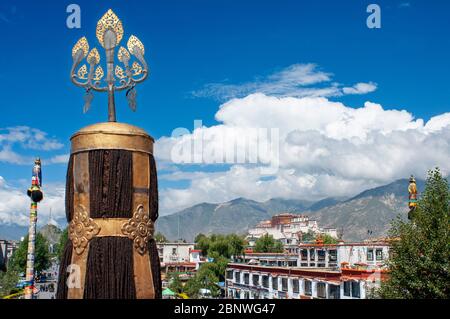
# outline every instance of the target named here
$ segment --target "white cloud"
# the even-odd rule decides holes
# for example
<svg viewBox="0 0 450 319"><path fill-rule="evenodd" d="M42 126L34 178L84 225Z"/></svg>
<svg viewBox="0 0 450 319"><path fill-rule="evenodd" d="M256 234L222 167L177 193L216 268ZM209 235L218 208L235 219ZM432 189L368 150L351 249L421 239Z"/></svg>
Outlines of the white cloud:
<svg viewBox="0 0 450 319"><path fill-rule="evenodd" d="M424 178L427 170L438 166L445 172L450 172L450 112L432 118L426 123L405 110L385 109L379 104L367 102L361 108L352 108L338 102L333 102L323 97L307 98L277 97L254 94L240 99L234 99L222 105L216 115L218 125L196 129L194 136L202 135L209 137L204 142L204 147L223 148L228 151L237 147L232 143L223 143L224 136L230 137L229 130L237 132L231 139L246 139L244 128L254 127L267 128L279 128L279 158L280 170L270 178L261 177L259 165L232 165L224 172L210 172L197 165L197 170L190 168L189 173L174 171L159 177L168 180L186 180L191 184L185 189L166 188L161 191L161 208L163 215L201 202L222 202L238 197L244 197L257 200L265 200L276 197L304 199L318 199L330 196L350 196L370 187L375 187L412 174ZM160 138L156 144L156 153L160 161L171 162L170 150L175 143L189 143L191 134L176 138Z"/></svg>
<svg viewBox="0 0 450 319"><path fill-rule="evenodd" d="M18 126L0 129L0 161L12 164L16 164L23 165L32 163L34 159L32 156L20 154L13 148L18 147L24 150L28 150L44 152L50 152L59 150L64 147L64 144L60 143L56 138L49 137L47 133L35 128L31 128L26 126ZM64 156L67 157L66 155L58 155L44 161L48 163L64 163Z"/></svg>
<svg viewBox="0 0 450 319"><path fill-rule="evenodd" d="M15 224L28 227L29 222L30 198L25 194L28 186L24 185L11 186L4 178L0 176L0 224ZM44 195L44 199L38 206L38 224L41 225L47 223L50 219L50 208L52 213L52 219L55 220L63 219L65 216L65 203L64 199L65 189L65 185L51 183L46 185L43 189Z"/></svg>
<svg viewBox="0 0 450 319"><path fill-rule="evenodd" d="M358 95L365 94L373 92L377 89L377 84L371 82L369 83L358 83L356 84L352 87L344 87L342 90L344 94L356 94Z"/></svg>
<svg viewBox="0 0 450 319"><path fill-rule="evenodd" d="M319 70L316 64L308 63L310 64L295 64L288 67L263 78L258 78L253 81L239 84L213 83L205 85L201 90L195 91L192 94L197 97L215 97L222 101L234 98L241 98L250 94L257 93L262 93L268 95L279 96L284 97L288 96L293 97L332 97L341 96L347 94L365 94L375 91L377 87L375 83L359 83L351 87L342 87L341 83L332 82L332 74Z"/></svg>

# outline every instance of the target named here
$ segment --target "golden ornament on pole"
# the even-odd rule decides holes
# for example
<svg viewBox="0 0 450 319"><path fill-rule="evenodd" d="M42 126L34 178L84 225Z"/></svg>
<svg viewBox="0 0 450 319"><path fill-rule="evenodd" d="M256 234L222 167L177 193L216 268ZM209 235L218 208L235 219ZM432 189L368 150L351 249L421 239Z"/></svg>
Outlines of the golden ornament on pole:
<svg viewBox="0 0 450 319"><path fill-rule="evenodd" d="M105 70L101 65L100 53L95 47L89 52L89 45L85 36L77 42L72 51L73 63L71 71L72 83L86 90L84 111L88 111L91 106L94 92L106 92L108 96L108 122L94 124L80 130L71 137L71 154L68 167L66 186L66 213L69 226L69 240L65 248L61 264L57 298L64 299L145 299L161 298L160 264L154 235L155 222L158 217L158 191L156 165L153 153L154 139L142 129L128 124L116 122L115 92L127 90L127 99L132 111L136 109L136 86L148 77L148 66L144 58L145 48L137 37L131 36L127 42L128 49L119 47L116 59L123 65L116 64L115 52L124 35L122 22L111 9L97 23L96 36L100 44L105 50ZM84 58L86 63L79 67Z"/></svg>

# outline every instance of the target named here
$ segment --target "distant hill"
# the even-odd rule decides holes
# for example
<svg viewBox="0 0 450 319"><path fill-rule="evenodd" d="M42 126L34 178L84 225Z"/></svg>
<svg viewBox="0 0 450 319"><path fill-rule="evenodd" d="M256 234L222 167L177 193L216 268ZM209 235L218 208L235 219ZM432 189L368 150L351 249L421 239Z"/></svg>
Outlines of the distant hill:
<svg viewBox="0 0 450 319"><path fill-rule="evenodd" d="M50 244L54 245L55 244L59 242L62 232L63 231L56 226L51 224L48 224L40 228L38 232L44 236Z"/></svg>
<svg viewBox="0 0 450 319"><path fill-rule="evenodd" d="M371 231L370 237L385 236L391 222L399 214L404 218L406 217L408 196L407 192L408 180L402 179L387 185L367 190L350 199L343 199L329 198L316 202L282 199L278 198L263 202L259 202L242 198L236 199L226 203L218 204L205 203L196 205L171 215L160 217L156 226L158 231L162 233L171 240L181 238L192 241L198 233L208 234L213 233L238 233L242 234L262 220L269 219L275 214L281 212L293 212L305 214L318 221L321 227L330 227L337 228L343 232L343 239L350 241L359 241L369 237L368 231ZM418 190L423 190L425 186L425 181L417 180Z"/></svg>

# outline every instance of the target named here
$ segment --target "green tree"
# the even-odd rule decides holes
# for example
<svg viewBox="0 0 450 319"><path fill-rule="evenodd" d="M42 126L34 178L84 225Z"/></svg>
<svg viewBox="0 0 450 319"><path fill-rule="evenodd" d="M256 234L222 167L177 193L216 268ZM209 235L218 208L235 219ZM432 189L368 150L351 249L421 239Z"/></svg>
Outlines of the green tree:
<svg viewBox="0 0 450 319"><path fill-rule="evenodd" d="M218 278L215 274L213 267L210 263L202 265L198 271L195 276L189 279L185 286L185 291L191 299L192 298L196 299L201 296L200 289L207 289L211 291L211 295L214 297L218 296L220 292L220 288L217 286Z"/></svg>
<svg viewBox="0 0 450 319"><path fill-rule="evenodd" d="M244 251L246 243L246 242L243 236L239 236L235 234L232 234L228 236L229 242L229 249L230 255L234 256L241 255Z"/></svg>
<svg viewBox="0 0 450 319"><path fill-rule="evenodd" d="M324 235L320 235L320 237L322 240L324 244L337 244L338 242L338 240L330 235L328 234L322 234Z"/></svg>
<svg viewBox="0 0 450 319"><path fill-rule="evenodd" d="M66 244L69 239L68 236L68 227L66 227L63 232L62 232L58 243L57 243L55 251L58 259L60 261L62 260Z"/></svg>
<svg viewBox="0 0 450 319"><path fill-rule="evenodd" d="M169 289L170 289L176 293L182 293L183 291L183 285L178 273L175 273L171 275L169 281Z"/></svg>
<svg viewBox="0 0 450 319"><path fill-rule="evenodd" d="M14 293L18 291L16 287L18 280L18 272L9 269L7 272L0 272L0 298L3 297L7 296Z"/></svg>
<svg viewBox="0 0 450 319"><path fill-rule="evenodd" d="M281 242L274 239L273 236L269 235L270 234L265 234L265 235L261 237L256 240L255 245L254 251L258 253L282 253L284 250L283 246Z"/></svg>
<svg viewBox="0 0 450 319"><path fill-rule="evenodd" d="M35 272L38 273L48 268L51 264L50 259L49 246L47 241L44 236L37 232L35 246ZM9 262L8 267L17 272L21 273L26 271L26 267L28 247L28 235L27 235L12 256Z"/></svg>
<svg viewBox="0 0 450 319"><path fill-rule="evenodd" d="M316 238L315 233L311 231L308 231L308 232L302 235L302 242L311 242L315 240Z"/></svg>
<svg viewBox="0 0 450 319"><path fill-rule="evenodd" d="M211 241L209 237L202 235L204 236L199 237L199 236L196 237L195 246L195 248L201 250L203 256L207 256L208 255L208 251L211 243Z"/></svg>
<svg viewBox="0 0 450 319"><path fill-rule="evenodd" d="M155 241L158 243L164 243L168 242L167 238L161 233L159 232L157 233L156 233L155 237Z"/></svg>
<svg viewBox="0 0 450 319"><path fill-rule="evenodd" d="M414 213L412 222L405 221L400 218L394 221L390 230L390 235L393 239L390 251L390 257L387 263L390 270L389 278L381 284L381 288L376 293L377 297L386 298L428 299L433 298L450 298L450 277L449 273L450 265L450 204L450 195L448 183L442 176L438 168L429 172L425 189L418 203L418 207Z"/></svg>

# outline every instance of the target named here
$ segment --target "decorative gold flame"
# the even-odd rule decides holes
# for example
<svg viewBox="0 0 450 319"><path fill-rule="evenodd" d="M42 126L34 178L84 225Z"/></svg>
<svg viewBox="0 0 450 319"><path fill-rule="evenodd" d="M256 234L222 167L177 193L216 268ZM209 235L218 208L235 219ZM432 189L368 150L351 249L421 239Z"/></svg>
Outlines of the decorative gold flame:
<svg viewBox="0 0 450 319"><path fill-rule="evenodd" d="M142 43L136 36L132 35L129 39L127 45L129 51L133 54L135 54L134 50L136 47L140 48L142 55L146 54L145 53L145 49L143 44Z"/></svg>
<svg viewBox="0 0 450 319"><path fill-rule="evenodd" d="M116 66L115 70L115 74L119 79L123 79L126 78L126 74L125 76L124 71L120 66Z"/></svg>
<svg viewBox="0 0 450 319"><path fill-rule="evenodd" d="M131 70L133 71L133 75L136 76L142 74L143 69L141 65L135 61L132 66Z"/></svg>
<svg viewBox="0 0 450 319"><path fill-rule="evenodd" d="M83 59L88 54L89 50L89 45L87 40L86 37L83 37L77 41L72 50L72 57L76 57L75 56L80 49L83 51Z"/></svg>
<svg viewBox="0 0 450 319"><path fill-rule="evenodd" d="M122 46L121 46L118 52L118 59L120 62L124 62L124 60L128 60L130 59L130 55L126 48L125 48Z"/></svg>
<svg viewBox="0 0 450 319"><path fill-rule="evenodd" d="M86 64L85 64L78 70L77 75L79 79L87 79L86 74L87 76L87 72L88 73Z"/></svg>
<svg viewBox="0 0 450 319"><path fill-rule="evenodd" d="M94 79L95 81L99 81L103 78L104 74L104 72L101 66L98 66L95 72L95 76Z"/></svg>
<svg viewBox="0 0 450 319"><path fill-rule="evenodd" d="M87 59L88 63L92 63L96 65L100 62L100 56L98 51L95 47L94 49L92 49L88 55Z"/></svg>
<svg viewBox="0 0 450 319"><path fill-rule="evenodd" d="M102 46L105 47L104 42L104 35L107 30L113 31L116 35L116 45L118 45L122 39L124 31L123 28L122 23L115 13L111 9L110 8L98 22L96 30L96 34L97 38Z"/></svg>

